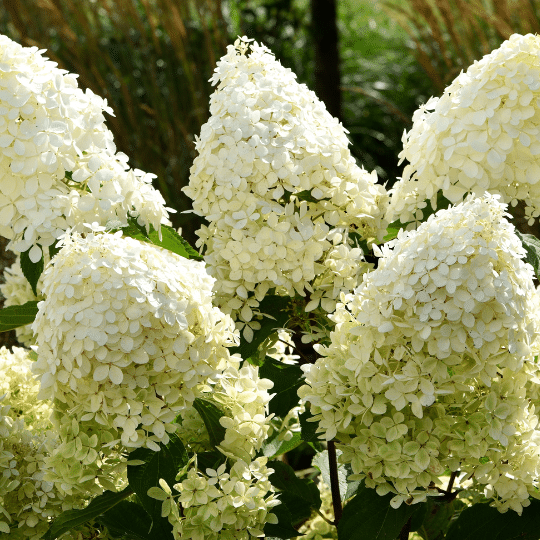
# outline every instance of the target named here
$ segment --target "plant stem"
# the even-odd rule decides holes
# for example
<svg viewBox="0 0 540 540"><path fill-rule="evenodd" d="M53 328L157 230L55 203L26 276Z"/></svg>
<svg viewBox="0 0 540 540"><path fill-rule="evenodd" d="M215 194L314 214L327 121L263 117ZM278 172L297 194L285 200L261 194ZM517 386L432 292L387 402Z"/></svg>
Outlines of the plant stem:
<svg viewBox="0 0 540 540"><path fill-rule="evenodd" d="M329 470L330 474L331 490L335 521L335 525L337 526L342 516L342 506L339 486L337 460L335 445L334 441L328 441Z"/></svg>

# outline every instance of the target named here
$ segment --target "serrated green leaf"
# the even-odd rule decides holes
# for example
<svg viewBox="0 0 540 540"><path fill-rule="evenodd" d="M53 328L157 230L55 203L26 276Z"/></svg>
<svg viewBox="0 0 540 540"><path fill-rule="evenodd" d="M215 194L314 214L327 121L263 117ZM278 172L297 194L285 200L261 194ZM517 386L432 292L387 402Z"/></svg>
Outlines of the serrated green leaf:
<svg viewBox="0 0 540 540"><path fill-rule="evenodd" d="M446 540L538 540L540 536L540 500L533 499L528 507L524 508L521 516L511 510L503 514L487 503L476 504L463 510L457 519L451 525L446 536Z"/></svg>
<svg viewBox="0 0 540 540"><path fill-rule="evenodd" d="M532 267L537 278L540 278L540 240L534 236L530 234L522 234L516 230L516 233L526 251L525 262L529 263Z"/></svg>
<svg viewBox="0 0 540 540"><path fill-rule="evenodd" d="M106 491L101 495L92 500L86 508L81 510L72 510L66 511L61 514L54 520L45 534L43 535L42 540L54 540L74 528L100 516L132 494L133 490L129 486L121 492L117 493Z"/></svg>
<svg viewBox="0 0 540 540"><path fill-rule="evenodd" d="M11 306L1 309L0 310L0 332L5 332L32 323L35 319L38 312L38 301L30 301L20 306Z"/></svg>
<svg viewBox="0 0 540 540"><path fill-rule="evenodd" d="M164 225L161 226L161 240L159 233L151 226L148 234L144 226L139 225L136 218L130 217L127 226L112 231L121 230L123 235L164 248L185 258L197 260L203 260L203 258L186 240L182 238L174 228Z"/></svg>
<svg viewBox="0 0 540 540"><path fill-rule="evenodd" d="M284 504L280 504L272 509L272 513L276 515L278 522L277 524L266 523L264 527L265 538L268 540L272 538L285 539L295 538L301 536L298 532L292 525L292 516L288 509Z"/></svg>
<svg viewBox="0 0 540 540"><path fill-rule="evenodd" d="M303 383L303 373L300 366L285 364L271 357L266 357L264 364L260 367L259 372L260 377L271 380L274 384L271 392L275 394L269 402L269 412L283 418L287 415L292 408L299 404L298 390Z"/></svg>
<svg viewBox="0 0 540 540"><path fill-rule="evenodd" d="M219 419L225 415L216 405L206 400L200 398L196 398L193 405L196 410L199 414L204 422L209 436L210 442L215 449L223 440L225 436L225 428L220 424Z"/></svg>
<svg viewBox="0 0 540 540"><path fill-rule="evenodd" d="M263 455L270 458L274 458L284 454L290 451L299 446L303 442L300 433L297 432L293 434L292 438L287 441L279 440L275 438L263 446Z"/></svg>
<svg viewBox="0 0 540 540"><path fill-rule="evenodd" d="M349 466L342 464L338 464L338 482L341 500L344 501L353 496L357 491L360 485L360 481L354 481L348 482L347 479L352 472ZM324 482L329 486L331 485L328 452L329 451L325 450L319 453L312 459L312 465L316 467L320 470ZM336 449L336 456L338 457L342 453L340 449Z"/></svg>
<svg viewBox="0 0 540 540"><path fill-rule="evenodd" d="M267 295L261 302L259 308L260 312L271 315L274 318L263 317L260 321L261 328L254 333L253 341L249 342L241 335L240 345L230 349L231 354L239 353L245 361L256 354L260 345L272 334L277 330L284 327L290 316L290 298L274 295Z"/></svg>
<svg viewBox="0 0 540 540"><path fill-rule="evenodd" d="M172 528L167 519L161 517L161 501L148 497L148 490L152 487L159 487L159 479L164 479L171 488L176 482L177 473L188 464L189 457L181 440L176 434L170 434L170 442L166 445L160 444L160 451L155 452L146 448L138 448L129 455L130 460L140 460L145 462L141 465L128 466L127 473L129 485L136 494L142 505L149 515L152 521L152 531L161 534L166 538L170 537Z"/></svg>
<svg viewBox="0 0 540 540"><path fill-rule="evenodd" d="M417 507L403 504L396 510L389 505L393 495L379 496L374 489L366 488L363 484L358 490L356 495L344 507L343 514L338 526L338 540L396 540L403 527L415 511Z"/></svg>
<svg viewBox="0 0 540 540"><path fill-rule="evenodd" d="M121 501L120 503L106 512L95 520L106 527L108 535L113 538L121 538L125 540L164 540L154 534L152 530L152 521L143 507L133 502L125 501Z"/></svg>
<svg viewBox="0 0 540 540"><path fill-rule="evenodd" d="M181 237L175 229L169 226L161 225L161 234L162 238L160 240L158 232L152 229L148 236L151 242L155 245L162 247L187 259L203 260L203 258L186 240Z"/></svg>
<svg viewBox="0 0 540 540"><path fill-rule="evenodd" d="M23 274L26 278L31 286L33 292L35 296L38 296L37 285L40 277L44 269L44 256L42 255L40 260L36 263L31 261L29 256L30 248L29 250L21 253L20 258L20 263Z"/></svg>

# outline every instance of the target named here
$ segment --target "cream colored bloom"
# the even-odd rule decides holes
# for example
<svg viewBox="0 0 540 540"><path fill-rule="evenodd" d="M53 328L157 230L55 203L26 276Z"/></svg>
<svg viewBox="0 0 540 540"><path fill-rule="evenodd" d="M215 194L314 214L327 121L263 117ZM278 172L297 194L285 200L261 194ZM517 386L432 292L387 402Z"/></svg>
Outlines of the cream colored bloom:
<svg viewBox="0 0 540 540"><path fill-rule="evenodd" d="M112 438L128 447L148 446L157 450L159 442L168 443L168 434L176 429L175 416L201 394L200 386L233 363L226 347L234 343L233 322L212 305L212 278L207 275L203 263L185 259L163 249L117 235L87 233L85 238L75 233L64 237L64 246L46 269L44 275L44 301L39 304L39 312L33 326L37 337L38 359L34 368L41 381L40 395L66 404L70 417L82 423L94 422L116 435Z"/></svg>
<svg viewBox="0 0 540 540"><path fill-rule="evenodd" d="M393 187L389 216L390 221L400 218L403 223L413 220L422 201L435 197L439 190L453 203L460 202L468 192L479 196L487 191L501 195L503 202L513 204L524 200L531 225L540 212L540 167L537 162L540 151L540 124L537 101L540 96L540 37L530 34L523 36L515 34L498 48L475 63L457 77L439 98L432 98L413 115L413 128L403 136L404 149L398 157L409 162L404 169L403 178Z"/></svg>
<svg viewBox="0 0 540 540"><path fill-rule="evenodd" d="M158 227L168 219L162 195L150 186L153 175L128 168L126 155L116 152L112 134L105 125L104 113L113 114L105 101L88 90L84 92L78 87L77 76L60 69L35 47L23 47L4 36L0 36L0 167L2 174L0 181L0 234L11 240L9 248L19 253L31 249L30 258L35 262L41 258L42 248L47 248L68 228L83 230L83 223L97 221L104 225L110 221L126 223L128 216L136 217L141 225Z"/></svg>
<svg viewBox="0 0 540 540"><path fill-rule="evenodd" d="M538 485L535 475L540 468L540 434L532 401L538 394L537 366L533 361L538 345L538 294L533 284L533 269L521 260L525 253L512 225L505 218L505 206L489 194L434 214L414 232L400 232L397 239L382 247L377 270L365 275L363 283L339 305L332 317L336 323L329 347L320 347L321 358L313 365L304 366L307 384L298 391L302 399L310 402L324 439L336 439L343 444L341 460L351 464L356 478L365 478L366 485L377 488L378 494L394 493L393 507L407 501L421 502L446 468L474 473L479 488L495 496L500 510L511 508L519 512Z"/></svg>
<svg viewBox="0 0 540 540"><path fill-rule="evenodd" d="M349 238L348 232L357 232L362 239L374 239L381 236L384 229L383 206L387 203L384 187L376 184L377 176L358 167L348 148L347 132L308 88L296 82L295 74L282 67L266 47L239 39L218 63L212 82L217 86L210 103L211 118L202 128L196 146L198 154L191 169L190 184L184 190L193 200L194 211L211 222L199 231L198 246L205 249L205 260L211 273L216 279L216 296L220 307L241 321L249 323L269 288L282 295L303 295L314 288L314 281L323 274L328 282L335 273L337 279L325 288L325 298L321 302L322 308L332 312L337 297L366 270L359 264L362 253ZM338 258L355 259L356 265L333 266L325 260Z"/></svg>

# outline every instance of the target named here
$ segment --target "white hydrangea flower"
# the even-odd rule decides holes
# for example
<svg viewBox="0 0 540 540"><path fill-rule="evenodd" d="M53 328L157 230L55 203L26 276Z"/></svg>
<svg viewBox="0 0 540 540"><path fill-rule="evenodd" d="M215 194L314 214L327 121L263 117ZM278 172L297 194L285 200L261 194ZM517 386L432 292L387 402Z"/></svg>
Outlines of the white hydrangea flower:
<svg viewBox="0 0 540 540"><path fill-rule="evenodd" d="M233 356L228 367L212 381L200 388L203 399L218 407L224 414L219 423L225 428L225 437L217 449L232 460L242 459L250 462L266 439L271 428L270 422L271 418L268 414L268 406L271 396L267 390L274 385L270 380L259 378L258 367L248 364L239 369L239 357ZM180 421L176 432L190 451L201 452L212 450L209 436L203 420L194 407L180 412Z"/></svg>
<svg viewBox="0 0 540 540"><path fill-rule="evenodd" d="M40 396L54 399L66 405L67 414L81 423L95 422L106 431L118 433L112 440L132 448L144 446L157 450L159 442L168 443L168 434L176 429L175 416L202 394L201 385L222 372L231 362L227 346L235 343L234 325L231 319L212 305L212 288L214 280L205 272L204 263L186 259L158 247L116 234L87 234L84 238L76 232L63 238L63 247L44 272L44 301L39 304L39 312L32 327L37 337L38 357L35 368L41 382Z"/></svg>
<svg viewBox="0 0 540 540"><path fill-rule="evenodd" d="M505 218L505 206L488 194L478 200L469 196L465 202L433 215L415 231L399 233L398 238L383 247L377 270L365 275L363 283L339 305L332 317L336 323L329 347L320 347L321 358L313 365L303 366L307 384L299 392L319 422L319 429L327 440L335 438L344 445L341 460L351 463L355 475L366 478L366 486L377 487L380 494L395 492L394 505L425 500L427 487L447 468L481 472L479 458L494 466L506 452L509 466L496 468L509 478L517 479L516 490L500 488L495 474L483 481L498 495L501 509L511 507L518 511L524 505L523 486L529 494L535 491L535 475L540 465L534 408L528 397L519 393L523 381L538 386L531 379L538 334L536 318L538 300L531 267L520 259L526 254L510 223ZM479 412L473 428L466 423ZM521 471L520 462L528 463Z"/></svg>
<svg viewBox="0 0 540 540"><path fill-rule="evenodd" d="M414 114L412 129L403 136L404 149L398 157L408 160L402 179L394 185L388 217L391 222L398 218L404 223L413 220L422 201L435 197L439 190L453 203L460 202L469 193L480 195L487 191L501 195L504 202L514 205L520 200L524 201L530 226L540 214L540 167L537 160L540 149L540 127L538 100L540 96L540 37L530 34L524 36L514 34L497 49L476 62L458 76L444 92L441 98L432 98Z"/></svg>
<svg viewBox="0 0 540 540"><path fill-rule="evenodd" d="M25 349L14 347L12 353L3 346L0 350L0 538L40 539L47 529L52 519L75 504L81 505L85 500L78 498L66 497L46 477L47 469L46 458L59 442L50 424L51 404L37 399L40 384L32 375L31 368L33 361L31 357L32 353Z"/></svg>
<svg viewBox="0 0 540 540"><path fill-rule="evenodd" d="M258 377L258 368L247 363L240 370L233 366L227 368L219 377L219 383L213 390L212 397L223 409L227 416L220 418L220 423L225 429L225 437L218 447L223 454L234 459L241 459L248 462L253 458L268 436L269 428L268 403L272 396L267 392L273 385L272 381Z"/></svg>
<svg viewBox="0 0 540 540"><path fill-rule="evenodd" d="M0 34L0 167L3 172L0 182L0 234L11 240L9 248L17 252L30 251L31 260L39 261L43 249L51 245L68 228L82 231L83 223L99 222L103 225L110 221L126 223L128 216L135 216L141 225L159 227L168 220L162 195L151 186L152 175L128 168L126 155L116 152L112 134L105 126L104 113L114 114L105 101L88 90L84 92L78 87L76 76L58 68L35 47L25 48Z"/></svg>
<svg viewBox="0 0 540 540"><path fill-rule="evenodd" d="M325 265L326 258L346 257L358 260L362 253L348 239L347 231L354 232L365 240L379 238L385 228L383 217L387 196L383 187L376 184L376 175L359 168L350 153L345 129L306 86L299 84L291 71L282 67L266 47L241 39L235 43L218 63L212 82L217 88L210 101L211 118L202 128L196 146L199 153L191 169L190 185L183 190L193 199L194 212L211 222L199 231L198 247L206 248L205 259L216 282L217 300L224 310L244 322L250 322L259 303L271 288L284 295L306 294L313 291L313 281L333 265ZM324 291L331 296L322 306L330 311L344 286L336 283ZM331 239L336 230L341 231L341 246L335 249ZM357 265L351 270L337 269L347 279L359 273Z"/></svg>
<svg viewBox="0 0 540 540"><path fill-rule="evenodd" d="M36 287L39 296L35 296L31 286L27 279L23 273L20 262L20 256L18 256L11 267L5 269L4 274L4 283L0 283L0 292L4 298L4 307L8 307L14 305L22 305L30 301L44 300L41 293L43 285L43 277L40 277ZM30 324L15 329L17 340L22 344L28 347L36 343ZM46 251L44 254L44 264L48 264L50 257Z"/></svg>
<svg viewBox="0 0 540 540"><path fill-rule="evenodd" d="M267 522L277 523L277 518L271 512L273 507L280 503L268 478L273 471L266 466L267 459L261 457L247 463L242 460L237 460L227 473L225 464L216 469L206 469L206 474L192 467L188 472L186 478L173 486L180 494L176 500L172 494L170 487L161 482L163 493L158 499L164 501L163 506L166 510L165 514L173 526L173 533L175 540L205 540L236 539L247 540L253 537L264 537L263 528ZM180 516L179 505L183 511Z"/></svg>

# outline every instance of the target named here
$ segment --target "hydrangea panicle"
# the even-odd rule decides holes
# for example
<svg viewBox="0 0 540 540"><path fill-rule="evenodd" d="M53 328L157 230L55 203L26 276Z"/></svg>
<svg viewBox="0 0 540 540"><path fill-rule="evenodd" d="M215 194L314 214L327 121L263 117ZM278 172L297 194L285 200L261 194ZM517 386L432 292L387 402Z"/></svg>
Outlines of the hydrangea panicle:
<svg viewBox="0 0 540 540"><path fill-rule="evenodd" d="M301 398L311 403L311 412L317 417L323 438L343 443L341 460L351 463L355 478L365 478L367 486L376 487L379 494L394 492L393 505L424 500L429 487L445 469L468 471L496 495L499 508L520 510L537 484L535 473L540 470L540 447L534 412L525 393L526 374L537 370L532 360L538 345L538 293L534 287L532 267L522 261L525 251L505 215L506 206L487 193L481 198L468 197L463 203L434 214L414 232L401 232L396 239L381 247L378 269L365 275L363 283L351 294L344 295L332 318L336 323L329 347L319 347L321 358L313 365L303 366L307 384L299 390ZM502 487L509 477L518 482L515 490ZM498 466L502 454L506 455L508 467ZM519 463L527 462L527 470L521 471ZM479 458L486 459L487 466L480 466ZM495 467L498 474L487 474Z"/></svg>
<svg viewBox="0 0 540 540"><path fill-rule="evenodd" d="M257 312L259 303L270 289L276 289L277 294L295 296L313 292L318 278L325 282L316 303L331 312L340 294L366 270L359 262L364 254L349 240L348 231L354 231L363 239L372 241L380 237L385 227L383 216L387 198L384 188L377 184L376 173L369 173L357 166L348 148L348 142L344 128L306 86L299 84L291 71L282 67L267 48L243 38L228 48L227 53L218 63L212 81L217 87L210 101L211 118L202 128L196 143L198 154L191 169L190 184L183 190L192 198L195 213L206 218L210 223L198 231L198 246L205 251L205 260L211 273L216 279L216 295L219 306L239 321L249 323Z"/></svg>
<svg viewBox="0 0 540 540"><path fill-rule="evenodd" d="M78 87L77 76L60 69L35 47L23 47L0 34L0 170L0 234L11 240L9 248L17 252L29 251L32 262L40 261L43 248L47 248L67 229L83 230L83 223L97 220L104 225L109 221L120 221L126 225L128 216L136 217L141 225L158 229L161 223L168 223L163 197L151 184L153 175L129 168L125 154L117 153L112 134L105 124L104 113L113 114L107 102L87 89L85 93Z"/></svg>
<svg viewBox="0 0 540 540"><path fill-rule="evenodd" d="M404 223L413 220L419 204L426 199L434 198L439 190L453 203L460 202L468 192L480 196L486 191L501 195L503 202L515 205L519 201L525 201L525 211L531 226L540 213L540 167L537 162L540 151L540 136L538 114L540 59L540 36L529 34L525 36L514 34L497 49L477 61L455 79L439 98L432 98L414 113L412 129L403 136L404 148L398 157L409 162L404 169L403 176L392 188L388 219L392 221L398 218Z"/></svg>

